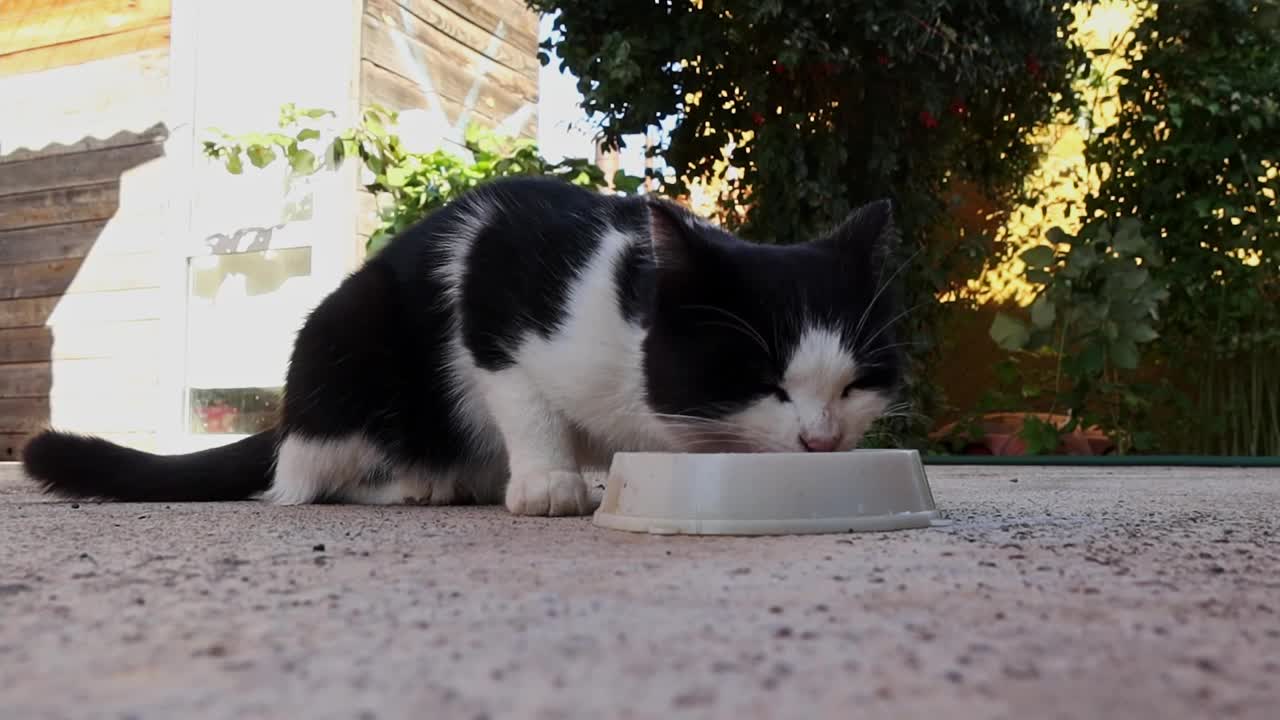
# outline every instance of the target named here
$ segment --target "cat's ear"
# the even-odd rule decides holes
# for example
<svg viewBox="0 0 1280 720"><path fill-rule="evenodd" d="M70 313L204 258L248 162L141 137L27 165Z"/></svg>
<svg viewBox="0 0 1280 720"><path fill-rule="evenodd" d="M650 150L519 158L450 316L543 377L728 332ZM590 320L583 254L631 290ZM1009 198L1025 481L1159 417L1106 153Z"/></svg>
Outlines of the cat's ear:
<svg viewBox="0 0 1280 720"><path fill-rule="evenodd" d="M662 271L691 271L704 244L695 225L696 221L692 214L677 205L658 198L647 198L649 230L655 264Z"/></svg>
<svg viewBox="0 0 1280 720"><path fill-rule="evenodd" d="M888 199L880 199L866 204L852 211L842 223L826 237L817 242L841 252L883 258L889 255L898 245L900 238L894 216L893 202Z"/></svg>

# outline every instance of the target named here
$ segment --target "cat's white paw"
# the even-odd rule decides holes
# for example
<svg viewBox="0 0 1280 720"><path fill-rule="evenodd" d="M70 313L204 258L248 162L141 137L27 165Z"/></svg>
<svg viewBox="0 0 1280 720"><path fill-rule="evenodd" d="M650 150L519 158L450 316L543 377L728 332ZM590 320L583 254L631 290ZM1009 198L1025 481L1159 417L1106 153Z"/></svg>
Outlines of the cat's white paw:
<svg viewBox="0 0 1280 720"><path fill-rule="evenodd" d="M554 471L549 472L523 473L511 476L506 491L506 506L511 513L518 515L541 516L565 516L588 515L592 510L586 483L580 472Z"/></svg>

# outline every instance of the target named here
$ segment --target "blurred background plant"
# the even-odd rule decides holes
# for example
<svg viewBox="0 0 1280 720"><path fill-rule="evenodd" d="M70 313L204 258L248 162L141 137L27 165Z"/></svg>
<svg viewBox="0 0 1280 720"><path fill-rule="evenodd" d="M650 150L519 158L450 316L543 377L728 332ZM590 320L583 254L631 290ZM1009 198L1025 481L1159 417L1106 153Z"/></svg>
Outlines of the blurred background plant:
<svg viewBox="0 0 1280 720"><path fill-rule="evenodd" d="M1020 432L1030 454L1048 454L1058 450L1061 435L1096 426L1106 433L1120 454L1153 448L1154 434L1133 420L1149 411L1150 401L1137 377L1141 347L1157 339L1161 307L1170 295L1159 273L1164 263L1155 245L1142 235L1138 221L1129 218L1112 225L1104 221L1093 221L1073 237L1058 229L1049 233L1049 244L1032 247L1021 254L1028 281L1040 289L1030 307L1030 323L1003 313L997 314L989 332L999 346L1015 354L1031 353L1053 360L1052 381L1045 385L1023 381L1020 401L1048 398L1050 416L1063 409L1068 420L1060 425L1036 416L1029 416Z"/></svg>
<svg viewBox="0 0 1280 720"><path fill-rule="evenodd" d="M408 150L395 130L399 114L375 105L364 110L360 125L329 134L318 121L334 114L329 110L285 104L280 111L277 131L234 134L211 128L202 148L206 156L221 161L231 174L243 173L245 161L260 169L276 162L287 162L293 173L303 177L324 168L335 168L347 158L357 158L362 165L364 186L377 200L380 223L369 238L367 251L372 255L395 236L433 211L485 181L501 177L527 175L557 177L580 186L634 193L644 180L619 170L610 179L596 163L582 158L567 158L552 163L540 155L535 140L506 137L476 125L468 127L461 152L441 148L427 153Z"/></svg>
<svg viewBox="0 0 1280 720"><path fill-rule="evenodd" d="M1124 52L1129 68L1120 73L1117 121L1090 139L1085 155L1098 174L1101 186L1087 201L1090 217L1118 218L1138 215L1166 261L1151 272L1170 292L1149 357L1149 368L1169 383L1153 400L1155 448L1197 454L1280 455L1280 368L1274 362L1280 350L1280 86L1280 3L1237 0L1195 0L1185 2L1143 3Z"/></svg>

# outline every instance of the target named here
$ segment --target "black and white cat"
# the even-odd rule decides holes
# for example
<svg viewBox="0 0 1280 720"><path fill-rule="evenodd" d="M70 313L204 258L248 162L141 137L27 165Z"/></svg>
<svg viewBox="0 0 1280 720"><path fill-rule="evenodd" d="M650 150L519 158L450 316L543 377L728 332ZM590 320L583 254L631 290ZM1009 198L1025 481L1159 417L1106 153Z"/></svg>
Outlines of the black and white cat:
<svg viewBox="0 0 1280 720"><path fill-rule="evenodd" d="M232 500L263 494L271 503L504 503L516 515L570 515L590 512L584 469L603 467L617 451L840 451L852 449L890 402L900 381L901 359L893 326L899 315L889 265L895 234L890 203L882 200L859 209L827 237L797 245L748 244L666 200L607 196L548 179L509 179L488 183L428 217L388 245L319 304L299 331L288 370L281 416L276 428L219 448L174 457L149 454L94 438L48 430L30 441L23 456L27 473L53 494L135 501Z"/></svg>

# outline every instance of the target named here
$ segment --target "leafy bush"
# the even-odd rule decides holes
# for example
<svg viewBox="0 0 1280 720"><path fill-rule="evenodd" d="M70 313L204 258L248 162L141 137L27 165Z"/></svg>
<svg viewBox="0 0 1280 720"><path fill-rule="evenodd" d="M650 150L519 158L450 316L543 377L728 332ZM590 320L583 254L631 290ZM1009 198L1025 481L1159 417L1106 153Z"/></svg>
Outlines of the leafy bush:
<svg viewBox="0 0 1280 720"><path fill-rule="evenodd" d="M1273 362L1280 348L1280 108L1280 4L1239 0L1191 0L1184 2L1145 2L1124 58L1130 69L1121 72L1119 120L1088 144L1087 157L1103 174L1100 190L1089 202L1090 217L1140 217L1167 261L1152 273L1170 292L1159 327L1161 337L1153 343L1153 363L1174 382L1176 392L1161 398L1161 448L1178 452L1242 454L1280 454L1280 374Z"/></svg>
<svg viewBox="0 0 1280 720"><path fill-rule="evenodd" d="M539 154L534 140L506 138L472 125L465 134L466 158L444 148L425 153L408 151L394 130L399 115L376 106L364 110L360 124L327 137L317 121L334 114L324 109L300 109L288 103L280 111L277 131L234 135L214 129L203 145L205 155L223 162L229 173L243 173L244 160L261 169L283 158L296 175L306 176L326 167L335 168L349 157L358 157L367 175L365 186L378 200L380 223L369 239L368 249L371 254L421 218L487 180L515 175L536 175L557 177L581 186L598 189L610 186L621 192L636 192L643 180L619 171L610 181L599 167L586 159L570 158L551 164Z"/></svg>
<svg viewBox="0 0 1280 720"><path fill-rule="evenodd" d="M1071 432L1080 427L1098 426L1107 430L1120 453L1151 448L1155 438L1149 430L1136 430L1132 420L1150 403L1133 376L1140 363L1139 347L1158 338L1159 310L1170 294L1158 274L1164 260L1152 242L1142 236L1137 220L1127 219L1114 224L1102 221L1089 222L1077 235L1069 236L1057 229L1049 234L1049 243L1022 252L1027 280L1040 288L1030 308L1030 324L1000 312L991 326L991 337L1009 351L1038 353L1053 358L1056 364L1049 394L1055 411L1060 406L1069 412L1070 420L1063 428L1032 417L1022 431L1032 452L1057 449L1057 434Z"/></svg>
<svg viewBox="0 0 1280 720"><path fill-rule="evenodd" d="M655 150L677 174L666 179L678 193L700 178L717 177L729 188L723 199L722 220L752 240L791 243L832 225L857 204L880 196L894 199L911 265L903 277L912 363L910 394L917 411L930 414L938 405L928 368L938 359L935 339L944 315L941 297L963 298L966 281L979 273L993 249L984 229L953 219L962 195L978 195L995 216L1011 205L1041 150L1029 139L1032 128L1075 107L1071 78L1086 62L1066 30L1074 18L1069 5L1035 0L923 0L907 4L889 0L809 0L701 0L667 3L616 0L531 0L534 9L557 13L554 36L546 43L578 77L586 111L598 117L607 142L674 120L669 141ZM888 429L903 445L923 445L929 419L914 415Z"/></svg>

